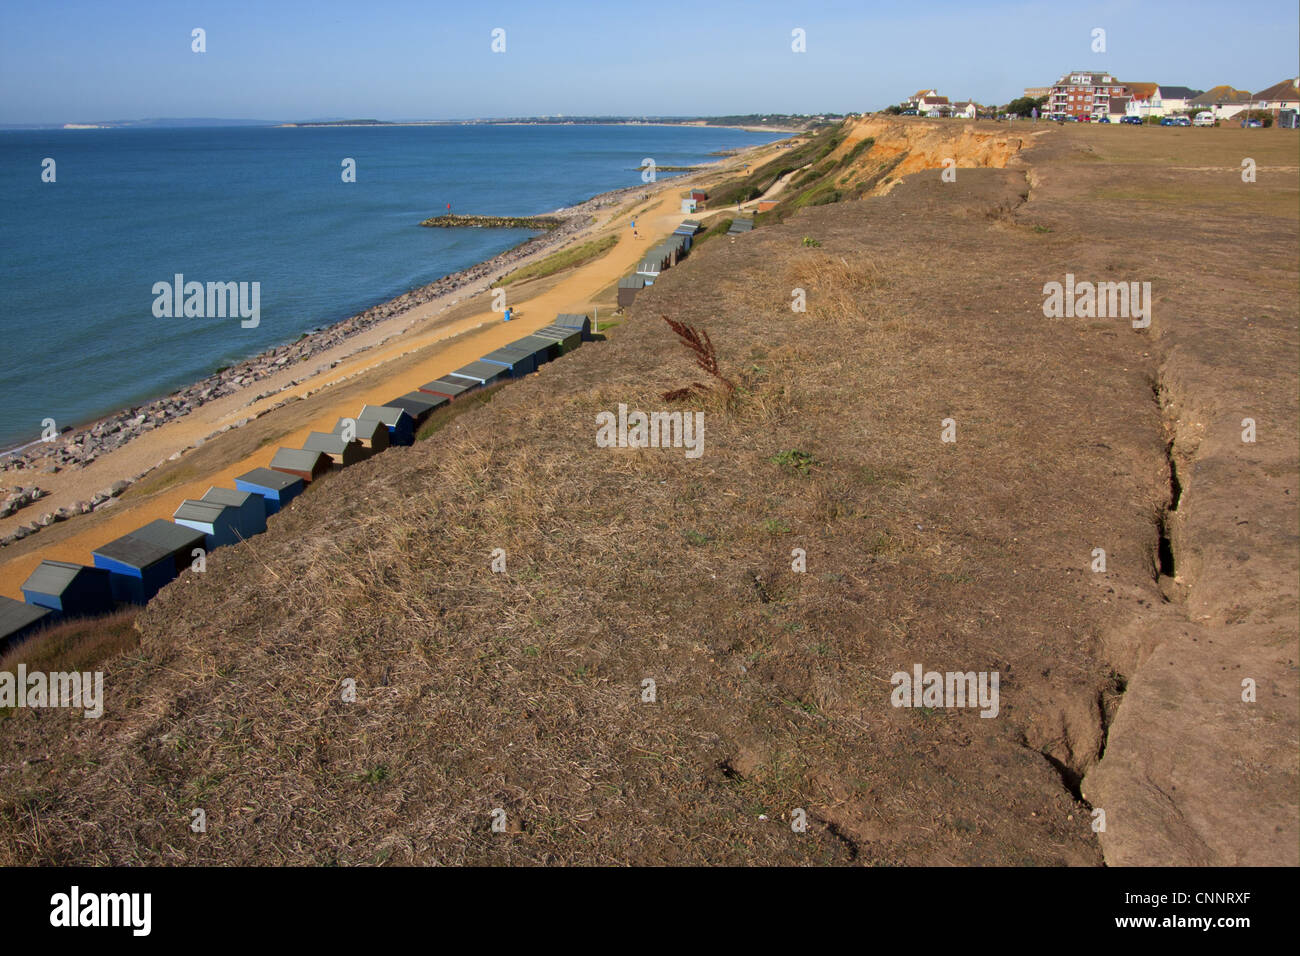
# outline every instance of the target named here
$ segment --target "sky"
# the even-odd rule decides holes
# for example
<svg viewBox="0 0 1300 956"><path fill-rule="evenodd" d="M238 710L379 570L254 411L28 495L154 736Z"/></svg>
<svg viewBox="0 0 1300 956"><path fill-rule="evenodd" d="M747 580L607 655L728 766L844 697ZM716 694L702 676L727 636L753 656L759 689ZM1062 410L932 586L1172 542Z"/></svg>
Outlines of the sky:
<svg viewBox="0 0 1300 956"><path fill-rule="evenodd" d="M840 112L878 110L924 88L952 97L999 105L1073 70L1105 70L1124 80L1206 88L1222 83L1253 92L1300 73L1300 6L1293 0L1065 3L1030 2L709 0L493 2L489 0L221 0L212 3L187 0L0 0L0 124L85 122L166 117L295 120L355 118L390 120L572 115L662 116ZM193 29L205 30L206 52L192 51ZM1095 28L1105 29L1106 52L1093 52ZM504 30L505 52L492 52L493 30ZM792 50L794 30L803 30L805 52Z"/></svg>

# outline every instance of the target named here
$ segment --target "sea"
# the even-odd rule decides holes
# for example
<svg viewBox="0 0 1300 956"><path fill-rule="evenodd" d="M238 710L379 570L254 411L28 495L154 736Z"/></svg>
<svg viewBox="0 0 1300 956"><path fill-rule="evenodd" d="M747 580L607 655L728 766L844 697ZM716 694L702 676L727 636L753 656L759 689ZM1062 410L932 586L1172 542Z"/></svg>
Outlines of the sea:
<svg viewBox="0 0 1300 956"><path fill-rule="evenodd" d="M48 418L61 430L167 394L213 372L498 254L534 234L523 230L422 228L421 220L447 212L519 216L542 214L642 180L641 163L648 157L659 167L697 165L718 159L713 153L771 142L780 135L718 127L469 124L428 126L148 128L0 131L0 450L38 439ZM259 283L259 318L157 316L155 285L179 276L187 282Z"/></svg>

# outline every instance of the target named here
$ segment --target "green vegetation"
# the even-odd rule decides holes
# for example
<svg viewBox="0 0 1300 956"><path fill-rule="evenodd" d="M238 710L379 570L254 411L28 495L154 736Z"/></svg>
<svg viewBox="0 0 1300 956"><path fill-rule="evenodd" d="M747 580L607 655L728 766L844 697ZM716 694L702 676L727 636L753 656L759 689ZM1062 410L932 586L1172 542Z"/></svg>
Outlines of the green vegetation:
<svg viewBox="0 0 1300 956"><path fill-rule="evenodd" d="M786 450L770 458L772 462L805 475L809 474L811 468L822 463L814 455L800 450Z"/></svg>
<svg viewBox="0 0 1300 956"><path fill-rule="evenodd" d="M693 247L698 245L707 239L720 234L726 234L733 222L733 218L723 218L704 232L696 236L693 241Z"/></svg>
<svg viewBox="0 0 1300 956"><path fill-rule="evenodd" d="M1042 113L1042 108L1047 100L1046 96L1038 98L1023 96L1009 102L1002 111L1009 115L1030 116L1034 108L1038 108Z"/></svg>
<svg viewBox="0 0 1300 956"><path fill-rule="evenodd" d="M740 179L727 181L710 191L709 203L712 209L746 202L759 197L783 176L810 164L818 164L843 142L843 123L839 123L816 134L802 145L777 156Z"/></svg>
<svg viewBox="0 0 1300 956"><path fill-rule="evenodd" d="M599 257L611 249L618 241L618 235L611 235L604 238L561 250L537 262L522 267L505 276L497 283L497 287L504 286L515 282L546 277L567 269L582 265Z"/></svg>

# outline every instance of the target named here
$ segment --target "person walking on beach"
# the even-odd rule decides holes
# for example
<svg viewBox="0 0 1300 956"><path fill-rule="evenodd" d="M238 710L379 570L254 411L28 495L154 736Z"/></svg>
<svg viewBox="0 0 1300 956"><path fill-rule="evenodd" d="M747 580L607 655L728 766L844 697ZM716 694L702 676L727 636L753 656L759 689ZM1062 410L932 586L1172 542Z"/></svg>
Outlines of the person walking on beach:
<svg viewBox="0 0 1300 956"><path fill-rule="evenodd" d="M512 307L506 307L504 314L504 321L509 323L512 319Z"/></svg>
<svg viewBox="0 0 1300 956"><path fill-rule="evenodd" d="M634 238L639 238L639 235L637 231L636 224L636 220L631 220L631 226L633 233Z"/></svg>

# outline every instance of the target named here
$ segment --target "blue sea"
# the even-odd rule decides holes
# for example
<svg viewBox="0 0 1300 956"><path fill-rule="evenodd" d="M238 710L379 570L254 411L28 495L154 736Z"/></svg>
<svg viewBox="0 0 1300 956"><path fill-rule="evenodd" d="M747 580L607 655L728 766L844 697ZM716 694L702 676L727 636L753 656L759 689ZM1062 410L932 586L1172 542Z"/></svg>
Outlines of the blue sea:
<svg viewBox="0 0 1300 956"><path fill-rule="evenodd" d="M495 255L531 235L519 230L427 229L418 222L447 209L464 214L535 215L580 202L594 194L640 183L640 161L649 156L661 167L715 161L710 152L770 142L778 135L709 127L464 125L413 127L136 129L0 132L0 342L0 449L38 438L43 418L72 426L171 392L226 366ZM260 282L260 324L244 329L239 318L156 318L152 288L180 273L187 282ZM342 182L343 159L355 159L356 182ZM54 183L42 182L43 160L54 159Z"/></svg>

